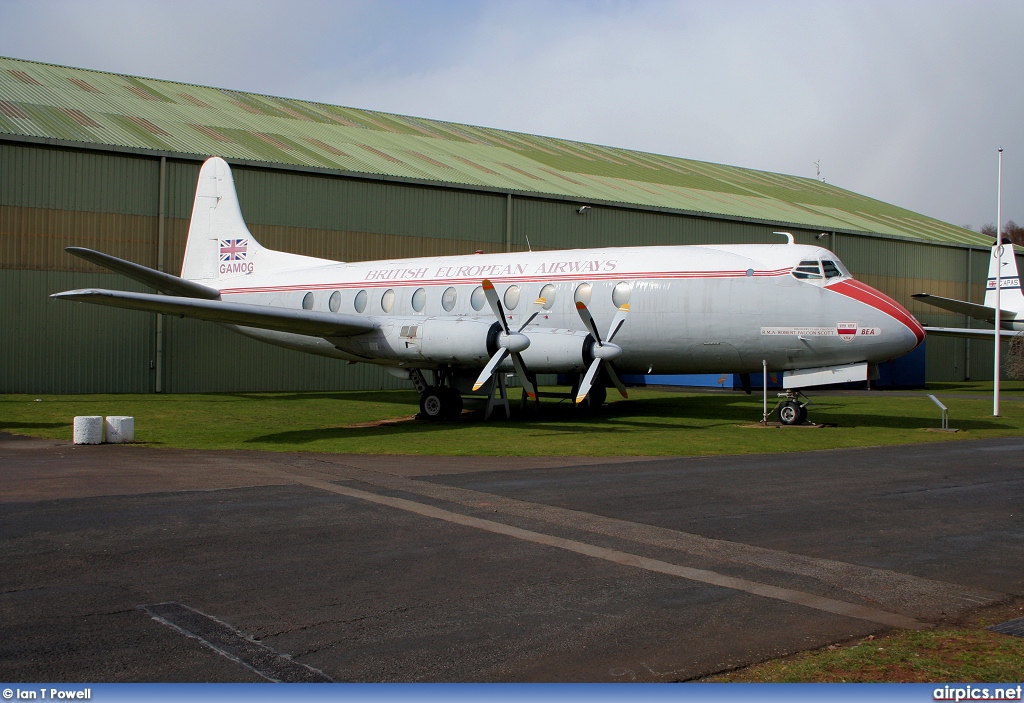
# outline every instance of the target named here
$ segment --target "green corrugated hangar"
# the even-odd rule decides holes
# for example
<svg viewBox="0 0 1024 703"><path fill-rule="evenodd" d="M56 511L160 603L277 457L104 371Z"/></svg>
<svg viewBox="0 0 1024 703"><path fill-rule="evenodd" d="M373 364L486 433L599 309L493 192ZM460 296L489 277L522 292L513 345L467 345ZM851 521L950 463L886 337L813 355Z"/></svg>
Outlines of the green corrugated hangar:
<svg viewBox="0 0 1024 703"><path fill-rule="evenodd" d="M232 164L243 213L256 239L269 248L344 261L494 251L640 245L779 242L776 230L791 230L798 242L828 246L856 276L907 306L924 324L964 326L966 319L918 304L910 295L921 291L969 301L982 298L991 240L985 236L814 180L546 137L241 92L11 59L0 60L0 393L178 392L359 389L393 387L400 383L370 364L351 365L268 346L202 322L50 300L51 292L88 287L142 289L63 251L66 246L85 246L176 274L180 268L199 166L206 157L219 154ZM934 337L926 342L927 378L932 381L991 378L991 345Z"/></svg>

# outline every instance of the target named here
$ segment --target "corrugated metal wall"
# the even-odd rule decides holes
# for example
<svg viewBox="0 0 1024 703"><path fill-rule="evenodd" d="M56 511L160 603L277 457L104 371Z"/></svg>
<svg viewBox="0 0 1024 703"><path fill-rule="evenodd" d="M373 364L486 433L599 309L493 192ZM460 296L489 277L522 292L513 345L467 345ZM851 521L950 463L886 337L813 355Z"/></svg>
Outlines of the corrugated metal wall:
<svg viewBox="0 0 1024 703"><path fill-rule="evenodd" d="M122 277L113 275L64 252L64 246L86 246L156 268L160 159L151 156L82 151L0 142L0 360L0 392L152 392L155 381L155 315L50 300L49 293L81 287L138 288ZM255 237L267 247L313 256L351 261L489 251L536 249L667 244L780 242L772 226L601 206L578 215L578 203L378 181L236 166L233 170L243 213ZM163 380L167 392L347 389L404 386L369 364L351 365L264 345L211 324L165 317ZM963 326L965 318L915 303L910 294L925 291L952 298L980 300L987 271L986 250L841 234L818 240L816 231L793 231L798 242L831 247L855 275L909 307L924 323ZM200 163L167 159L165 173L165 271L179 271ZM991 344L932 338L927 342L928 374L930 381L991 378Z"/></svg>

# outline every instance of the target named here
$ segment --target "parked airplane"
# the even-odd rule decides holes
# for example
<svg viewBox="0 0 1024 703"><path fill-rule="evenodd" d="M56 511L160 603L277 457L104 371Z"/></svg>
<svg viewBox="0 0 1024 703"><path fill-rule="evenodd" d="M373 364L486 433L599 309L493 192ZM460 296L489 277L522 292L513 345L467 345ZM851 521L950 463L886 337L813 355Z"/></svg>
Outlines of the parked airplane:
<svg viewBox="0 0 1024 703"><path fill-rule="evenodd" d="M1000 337L1005 340L1024 330L1024 298L1013 245L1007 241L1003 245L995 244L992 249L986 286L986 292L983 305L923 293L915 294L911 297L929 304L953 312L962 314L994 325L996 314L996 280L999 280ZM927 332L940 336L951 336L984 339L993 339L994 329L926 327Z"/></svg>
<svg viewBox="0 0 1024 703"><path fill-rule="evenodd" d="M486 254L343 263L265 249L254 239L243 220L228 163L211 157L201 169L180 278L89 249L70 247L68 252L153 287L164 295L92 289L55 293L56 298L209 320L264 342L347 361L379 364L392 374L412 381L421 395L421 411L432 419L461 414L463 394L475 393L493 400L495 389L505 398L504 375L514 370L529 396L536 397L536 373L560 373L575 378L573 399L600 405L610 384L627 395L619 374L656 374L783 372L788 397L780 406L780 419L790 425L806 420L806 408L798 390L806 386L870 379L878 363L900 356L925 341L925 331L907 310L880 292L854 279L832 251L796 244L788 233L786 244L630 247ZM423 375L432 371L432 385Z"/></svg>

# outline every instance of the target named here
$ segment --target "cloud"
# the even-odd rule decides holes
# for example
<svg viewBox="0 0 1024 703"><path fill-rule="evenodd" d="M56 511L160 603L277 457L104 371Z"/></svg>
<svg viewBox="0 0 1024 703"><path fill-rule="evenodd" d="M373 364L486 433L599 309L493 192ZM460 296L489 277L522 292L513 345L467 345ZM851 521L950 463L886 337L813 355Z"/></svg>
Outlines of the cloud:
<svg viewBox="0 0 1024 703"><path fill-rule="evenodd" d="M1024 99L1017 74L1024 63L1024 4L1009 2L962 3L951 0L888 2L791 1L759 2L450 2L281 2L100 0L92 3L8 1L0 5L0 45L17 57L484 125L812 177L817 160L828 182L958 224L980 225L995 220L995 148L1005 146L1004 217L1024 221L1024 136L1018 126Z"/></svg>

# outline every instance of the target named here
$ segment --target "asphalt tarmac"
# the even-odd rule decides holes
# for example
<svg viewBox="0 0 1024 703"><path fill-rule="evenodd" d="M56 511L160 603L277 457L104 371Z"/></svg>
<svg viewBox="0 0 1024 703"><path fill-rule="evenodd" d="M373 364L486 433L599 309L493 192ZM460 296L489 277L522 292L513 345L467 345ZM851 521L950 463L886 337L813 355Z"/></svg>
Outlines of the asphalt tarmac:
<svg viewBox="0 0 1024 703"><path fill-rule="evenodd" d="M427 457L184 451L125 445L86 446L0 435L0 680L29 682L462 681L683 681L782 655L891 629L929 627L1024 594L1024 438L769 455L639 459Z"/></svg>

